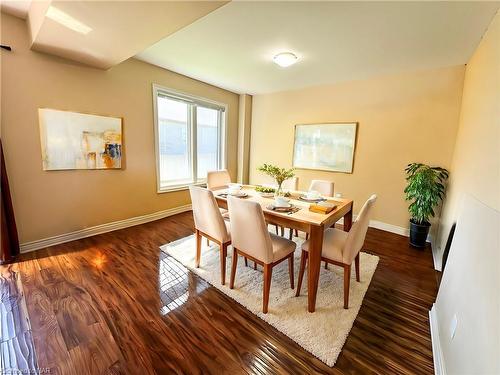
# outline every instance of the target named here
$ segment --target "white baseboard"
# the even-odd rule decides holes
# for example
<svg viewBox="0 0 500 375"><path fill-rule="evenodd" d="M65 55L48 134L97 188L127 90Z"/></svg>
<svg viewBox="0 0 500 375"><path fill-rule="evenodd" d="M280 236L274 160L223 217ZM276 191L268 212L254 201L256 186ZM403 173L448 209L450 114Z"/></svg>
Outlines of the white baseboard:
<svg viewBox="0 0 500 375"><path fill-rule="evenodd" d="M434 366L434 370L436 375L446 375L446 371L440 342L439 333L439 328L436 307L435 303L429 312L430 324L431 335L433 356Z"/></svg>
<svg viewBox="0 0 500 375"><path fill-rule="evenodd" d="M191 204L186 205L131 218L90 227L72 232L59 235L25 243L20 245L20 252L24 253L67 242L104 233L137 225L146 223L191 210Z"/></svg>
<svg viewBox="0 0 500 375"><path fill-rule="evenodd" d="M370 220L369 226L378 229L397 234L404 236L409 237L409 229L375 220ZM431 242L431 235L429 234L427 238L427 242ZM340 224L343 224L343 218L336 223ZM357 215L353 215L353 220L355 220Z"/></svg>
<svg viewBox="0 0 500 375"><path fill-rule="evenodd" d="M47 247L56 245L75 240L129 227L161 219L173 215L191 210L191 204L182 206L145 215L99 225L68 233L46 238L21 244L20 249L21 253L29 252ZM369 226L375 228L405 236L409 236L409 229L375 220L371 220ZM343 224L343 218L338 221L339 224ZM353 220L357 217L353 214ZM427 241L430 242L430 237Z"/></svg>

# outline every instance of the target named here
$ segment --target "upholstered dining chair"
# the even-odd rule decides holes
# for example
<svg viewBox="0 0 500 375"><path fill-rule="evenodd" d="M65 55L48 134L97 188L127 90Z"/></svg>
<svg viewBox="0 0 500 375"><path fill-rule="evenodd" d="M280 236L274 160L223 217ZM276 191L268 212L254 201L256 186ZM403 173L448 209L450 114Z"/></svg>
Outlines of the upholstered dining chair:
<svg viewBox="0 0 500 375"><path fill-rule="evenodd" d="M285 191L291 190L292 191L297 191L298 189L298 177L295 176L286 180L282 183L282 189Z"/></svg>
<svg viewBox="0 0 500 375"><path fill-rule="evenodd" d="M356 280L360 282L360 266L359 253L363 246L367 231L370 217L373 206L377 198L377 195L372 195L366 202L362 208L356 220L353 224L349 232L347 232L334 228L330 228L325 231L323 240L321 260L344 268L344 309L348 309L351 268L353 261L355 264ZM305 241L302 246L301 262L296 296L299 296L304 273L307 262L310 241Z"/></svg>
<svg viewBox="0 0 500 375"><path fill-rule="evenodd" d="M218 244L220 249L220 261L221 285L225 283L227 248L231 242L230 227L229 222L224 220L219 209L212 191L201 187L193 186L189 187L190 192L195 226L196 244L195 268L199 268L201 253L201 238L202 236Z"/></svg>
<svg viewBox="0 0 500 375"><path fill-rule="evenodd" d="M260 204L257 202L245 200L233 197L228 197L228 206L231 219L231 230L233 253L230 283L230 288L233 289L235 279L238 257L240 255L252 260L263 267L264 286L263 287L263 313L268 313L269 296L273 267L288 258L288 263L290 283L291 288L294 289L294 274L293 259L295 247L295 243L284 238L268 232L266 222Z"/></svg>
<svg viewBox="0 0 500 375"><path fill-rule="evenodd" d="M312 180L309 189L309 191L315 191L319 192L322 196L329 197L333 197L334 195L334 182L330 181L320 180Z"/></svg>
<svg viewBox="0 0 500 375"><path fill-rule="evenodd" d="M216 190L225 188L231 183L231 179L229 174L227 170L218 170L216 171L211 171L207 172L207 188L210 190Z"/></svg>
<svg viewBox="0 0 500 375"><path fill-rule="evenodd" d="M319 192L320 195L324 197L333 197L334 195L334 182L330 181L322 180L312 180L310 185L309 187L309 191L315 191ZM306 240L308 239L309 235L310 234L306 233ZM296 236L298 236L298 232L296 230ZM325 268L327 268L327 264L325 262Z"/></svg>

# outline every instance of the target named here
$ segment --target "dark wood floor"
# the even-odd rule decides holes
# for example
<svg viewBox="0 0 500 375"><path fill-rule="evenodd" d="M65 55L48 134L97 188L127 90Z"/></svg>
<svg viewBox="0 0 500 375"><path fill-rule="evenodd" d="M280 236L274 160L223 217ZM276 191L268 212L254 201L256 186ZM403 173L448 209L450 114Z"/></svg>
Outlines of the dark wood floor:
<svg viewBox="0 0 500 375"><path fill-rule="evenodd" d="M155 374L185 373L190 374L227 374L320 373L347 374L371 373L424 374L433 372L428 312L437 294L437 283L430 250L419 251L408 247L407 238L370 228L363 251L379 255L380 262L350 334L334 368L330 368L302 349L295 343L168 257L160 252L158 246L193 233L192 213L185 213L151 223L76 241L23 255L19 262L1 269L2 281L0 287L13 286L13 278L21 276L31 328L28 332L33 338L38 366L54 374ZM18 303L19 298L5 298L2 290L2 304Z"/></svg>

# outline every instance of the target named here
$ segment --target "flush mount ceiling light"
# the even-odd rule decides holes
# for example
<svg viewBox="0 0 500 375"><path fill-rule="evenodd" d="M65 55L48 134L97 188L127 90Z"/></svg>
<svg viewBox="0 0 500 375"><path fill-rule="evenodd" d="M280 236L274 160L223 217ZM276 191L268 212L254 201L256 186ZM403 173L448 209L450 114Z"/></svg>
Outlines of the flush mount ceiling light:
<svg viewBox="0 0 500 375"><path fill-rule="evenodd" d="M278 54L273 57L273 61L278 65L282 67L287 67L292 65L296 63L298 59L298 57L294 54L290 52L283 52Z"/></svg>

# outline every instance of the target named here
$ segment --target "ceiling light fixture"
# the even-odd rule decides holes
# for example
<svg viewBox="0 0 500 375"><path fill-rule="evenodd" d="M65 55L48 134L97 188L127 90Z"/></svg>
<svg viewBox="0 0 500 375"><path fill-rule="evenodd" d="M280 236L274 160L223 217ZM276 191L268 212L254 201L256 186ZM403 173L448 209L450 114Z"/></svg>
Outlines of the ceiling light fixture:
<svg viewBox="0 0 500 375"><path fill-rule="evenodd" d="M56 22L74 31L84 35L89 33L93 29L88 26L72 17L66 13L57 8L53 6L49 6L46 16Z"/></svg>
<svg viewBox="0 0 500 375"><path fill-rule="evenodd" d="M290 52L283 52L278 54L273 57L273 61L278 65L282 67L287 67L292 65L296 63L298 59L298 57L294 54Z"/></svg>

